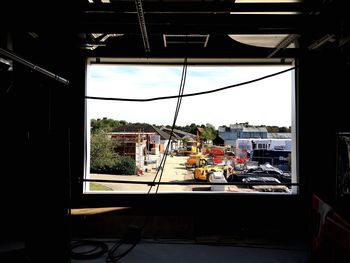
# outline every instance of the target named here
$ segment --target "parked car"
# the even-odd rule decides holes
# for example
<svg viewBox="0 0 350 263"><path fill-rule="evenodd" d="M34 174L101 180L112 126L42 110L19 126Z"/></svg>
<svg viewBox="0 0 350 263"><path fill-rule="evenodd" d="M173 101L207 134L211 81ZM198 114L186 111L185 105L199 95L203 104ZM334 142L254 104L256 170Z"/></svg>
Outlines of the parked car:
<svg viewBox="0 0 350 263"><path fill-rule="evenodd" d="M281 183L279 180L273 177L248 177L241 180L246 183L259 183L256 185L249 185L249 188L253 189L260 192L285 192L290 193L290 189L286 186L284 185L280 185Z"/></svg>
<svg viewBox="0 0 350 263"><path fill-rule="evenodd" d="M242 173L238 173L229 175L227 179L230 182L243 182L243 179L248 178L254 178L271 177L276 178L279 182L284 183L291 183L291 176L289 173L285 173L281 170L267 163L266 164L262 164L257 166L252 166L250 169L246 170Z"/></svg>

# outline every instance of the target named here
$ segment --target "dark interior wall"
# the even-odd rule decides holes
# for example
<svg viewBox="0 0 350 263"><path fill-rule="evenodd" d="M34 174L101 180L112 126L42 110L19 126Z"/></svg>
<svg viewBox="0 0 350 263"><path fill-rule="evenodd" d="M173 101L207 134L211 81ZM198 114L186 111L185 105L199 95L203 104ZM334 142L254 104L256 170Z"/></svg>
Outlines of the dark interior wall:
<svg viewBox="0 0 350 263"><path fill-rule="evenodd" d="M77 54L72 40L67 33L65 39L61 39L55 35L39 35L38 40L25 33L2 34L2 39L11 39L11 50L20 57L48 71L69 80L71 85L67 86L33 69L14 61L12 72L1 72L1 115L2 127L1 131L2 145L2 182L1 201L3 210L2 214L1 239L8 240L24 240L30 255L35 262L40 262L50 255L57 255L57 262L65 262L68 250L66 246L68 238L67 218L69 203L70 167L79 162L79 157L75 158L76 162L70 162L71 157L76 153L70 148L82 142L82 126L83 118L78 115L83 113L82 100L83 90L76 88L76 77L85 68L76 69ZM1 47L8 48L5 41Z"/></svg>
<svg viewBox="0 0 350 263"><path fill-rule="evenodd" d="M350 125L348 121L348 88L350 83L349 72L349 46L338 47L339 43L332 45L326 46L318 50L312 50L304 54L300 60L299 105L299 166L300 176L306 185L308 193L315 193L341 211L349 216L349 209L346 208L348 200L342 199L336 196L336 136L337 132L345 132L349 131Z"/></svg>

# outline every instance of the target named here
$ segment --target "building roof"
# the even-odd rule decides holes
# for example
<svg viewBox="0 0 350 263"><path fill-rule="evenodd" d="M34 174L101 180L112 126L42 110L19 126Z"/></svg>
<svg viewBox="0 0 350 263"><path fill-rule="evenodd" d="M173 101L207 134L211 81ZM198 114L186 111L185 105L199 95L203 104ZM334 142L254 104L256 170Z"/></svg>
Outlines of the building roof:
<svg viewBox="0 0 350 263"><path fill-rule="evenodd" d="M161 127L160 130L161 131L167 134L168 134L169 138L170 136L171 129L165 128L166 127ZM181 136L180 136L176 133L173 131L173 133L172 138L175 139L181 139Z"/></svg>
<svg viewBox="0 0 350 263"><path fill-rule="evenodd" d="M153 127L155 130L160 136L162 140L169 140L170 138L170 134L169 134L166 132L161 130L156 127ZM172 139L177 139L173 134Z"/></svg>
<svg viewBox="0 0 350 263"><path fill-rule="evenodd" d="M190 138L195 139L196 137L196 135L191 133L186 132L176 129L174 129L173 132L177 137L178 139L183 138ZM161 126L161 130L166 132L169 133L171 132L171 129L170 128L162 127Z"/></svg>
<svg viewBox="0 0 350 263"><path fill-rule="evenodd" d="M163 140L167 140L170 138L169 134L157 128L152 125L145 123L137 123L133 124L129 124L118 127L113 129L113 132L125 132L144 133L156 133L161 136L159 137Z"/></svg>
<svg viewBox="0 0 350 263"><path fill-rule="evenodd" d="M272 139L290 139L292 138L291 133L268 133L267 136L267 138Z"/></svg>
<svg viewBox="0 0 350 263"><path fill-rule="evenodd" d="M149 124L145 123L136 123L132 124L128 124L114 128L113 131L114 132L155 132L155 130L153 126Z"/></svg>
<svg viewBox="0 0 350 263"><path fill-rule="evenodd" d="M243 132L263 132L267 133L267 129L264 127L245 127L244 129L243 127Z"/></svg>
<svg viewBox="0 0 350 263"><path fill-rule="evenodd" d="M246 127L246 125L240 124L235 123L237 124L230 124L229 128L232 129L242 129Z"/></svg>

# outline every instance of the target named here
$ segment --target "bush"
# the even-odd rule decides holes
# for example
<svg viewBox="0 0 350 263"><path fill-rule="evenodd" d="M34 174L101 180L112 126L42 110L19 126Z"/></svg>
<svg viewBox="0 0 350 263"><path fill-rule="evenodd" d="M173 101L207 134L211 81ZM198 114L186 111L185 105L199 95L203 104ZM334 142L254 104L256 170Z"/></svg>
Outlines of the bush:
<svg viewBox="0 0 350 263"><path fill-rule="evenodd" d="M117 161L115 165L115 168L116 174L129 175L134 175L136 172L136 164L134 159L129 156L118 156Z"/></svg>

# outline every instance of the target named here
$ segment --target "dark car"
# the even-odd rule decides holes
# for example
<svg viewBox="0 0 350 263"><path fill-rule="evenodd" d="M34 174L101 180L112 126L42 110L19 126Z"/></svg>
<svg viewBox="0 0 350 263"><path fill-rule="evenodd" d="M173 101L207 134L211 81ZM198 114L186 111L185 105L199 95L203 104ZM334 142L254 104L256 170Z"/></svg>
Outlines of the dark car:
<svg viewBox="0 0 350 263"><path fill-rule="evenodd" d="M291 178L290 174L286 173L285 173L281 170L267 163L248 169L246 172L233 174L228 176L227 180L230 182L243 182L243 179L248 178L254 178L271 177L276 178L279 182L284 183L291 183Z"/></svg>
<svg viewBox="0 0 350 263"><path fill-rule="evenodd" d="M277 184L282 183L279 180L273 177L247 177L242 179L242 182L251 183L265 183L270 184L268 183Z"/></svg>

